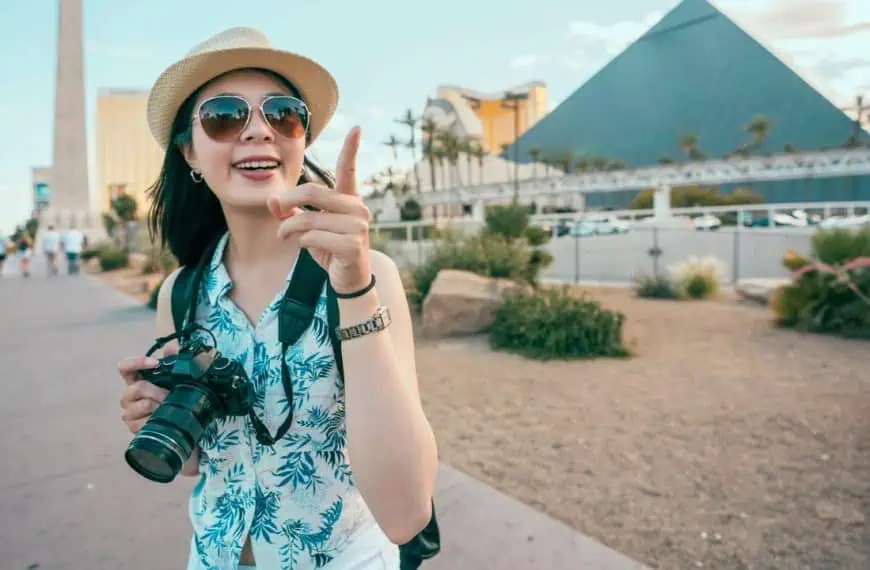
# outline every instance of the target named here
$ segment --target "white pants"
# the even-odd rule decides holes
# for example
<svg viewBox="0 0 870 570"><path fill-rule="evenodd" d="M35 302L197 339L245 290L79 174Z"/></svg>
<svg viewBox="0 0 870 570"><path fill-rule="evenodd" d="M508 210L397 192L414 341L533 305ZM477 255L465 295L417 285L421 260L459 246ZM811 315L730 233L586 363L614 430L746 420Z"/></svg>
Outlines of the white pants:
<svg viewBox="0 0 870 570"><path fill-rule="evenodd" d="M397 545L392 544L386 537L378 525L374 523L369 529L359 534L338 557L334 559L325 566L322 570L399 570L400 566L399 550ZM261 569L256 566L240 565L237 570L273 570L271 569Z"/></svg>

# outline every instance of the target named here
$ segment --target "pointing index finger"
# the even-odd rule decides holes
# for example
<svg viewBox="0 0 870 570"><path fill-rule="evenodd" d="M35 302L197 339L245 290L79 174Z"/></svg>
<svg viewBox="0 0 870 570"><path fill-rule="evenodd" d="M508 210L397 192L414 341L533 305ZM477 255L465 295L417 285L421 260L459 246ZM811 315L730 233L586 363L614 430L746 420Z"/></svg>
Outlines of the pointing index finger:
<svg viewBox="0 0 870 570"><path fill-rule="evenodd" d="M336 171L336 183L338 191L344 194L354 195L358 195L356 176L356 160L359 147L361 130L359 126L355 126L350 131L346 137L338 159Z"/></svg>

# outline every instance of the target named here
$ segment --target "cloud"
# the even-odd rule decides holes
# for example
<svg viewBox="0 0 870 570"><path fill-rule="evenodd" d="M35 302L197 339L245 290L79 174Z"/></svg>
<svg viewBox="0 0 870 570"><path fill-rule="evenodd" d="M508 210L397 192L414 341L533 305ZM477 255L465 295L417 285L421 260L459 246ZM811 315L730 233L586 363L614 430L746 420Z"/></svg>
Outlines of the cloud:
<svg viewBox="0 0 870 570"><path fill-rule="evenodd" d="M756 3L750 4L735 4L735 11L753 22L759 29L764 30L765 36L771 39L779 38L786 39L841 38L864 32L870 32L870 21L851 21L848 10L848 2L841 0L772 0L767 4Z"/></svg>
<svg viewBox="0 0 870 570"><path fill-rule="evenodd" d="M568 38L591 48L595 46L610 56L616 55L627 46L639 38L664 16L661 11L653 11L636 20L624 20L609 24L600 24L584 20L574 20L569 22L567 34Z"/></svg>
<svg viewBox="0 0 870 570"><path fill-rule="evenodd" d="M510 67L515 68L526 68L547 63L550 61L550 57L546 55L532 54L525 54L513 58L510 63Z"/></svg>

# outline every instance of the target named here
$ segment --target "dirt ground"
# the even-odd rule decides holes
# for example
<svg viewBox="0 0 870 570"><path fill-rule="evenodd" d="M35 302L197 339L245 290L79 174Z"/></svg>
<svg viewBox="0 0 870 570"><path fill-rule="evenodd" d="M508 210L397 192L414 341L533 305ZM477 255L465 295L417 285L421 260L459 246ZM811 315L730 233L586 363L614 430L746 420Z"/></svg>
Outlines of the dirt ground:
<svg viewBox="0 0 870 570"><path fill-rule="evenodd" d="M703 302L650 301L635 299L628 290L593 290L606 306L627 314L626 337L637 356L624 360L542 363L490 350L484 338L435 342L418 339L417 362L424 405L437 436L442 460L656 569L706 568L720 570L865 570L870 567L870 536L864 523L870 514L870 344L774 329L766 310L727 299ZM121 270L100 277L135 296L143 279Z"/></svg>
<svg viewBox="0 0 870 570"><path fill-rule="evenodd" d="M870 344L773 329L765 309L740 305L737 301L681 302L638 300L625 290L595 291L604 304L627 314L626 335L638 355L631 359L544 364L489 350L481 338L470 342L418 343L418 364L423 400L445 462L541 510L655 569L870 569L870 540L865 526L870 497Z"/></svg>

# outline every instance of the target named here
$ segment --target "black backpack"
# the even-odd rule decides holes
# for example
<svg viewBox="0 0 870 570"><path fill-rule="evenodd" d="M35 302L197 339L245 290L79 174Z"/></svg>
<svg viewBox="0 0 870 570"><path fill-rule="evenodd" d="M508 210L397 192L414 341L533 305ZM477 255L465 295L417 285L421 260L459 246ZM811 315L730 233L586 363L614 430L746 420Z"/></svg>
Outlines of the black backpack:
<svg viewBox="0 0 870 570"><path fill-rule="evenodd" d="M329 334L339 375L343 378L343 366L341 346L335 331L339 323L339 308L334 292L328 281L326 271L314 260L306 249L301 249L295 270L283 298L279 312L279 336L284 348L296 342L312 323L321 293L325 284L327 292L327 319ZM202 275L212 258L219 239L215 239L206 249L197 267L184 266L177 276L171 294L171 308L175 331L184 328L186 315L195 315L198 298L194 293L199 291ZM440 534L433 499L431 519L425 528L409 542L400 546L401 570L415 570L425 561L440 553Z"/></svg>

